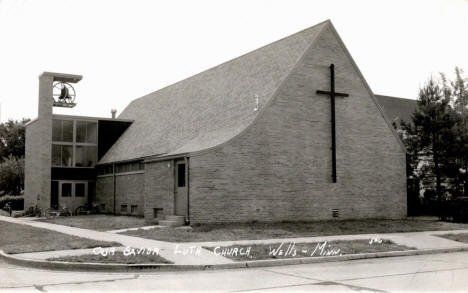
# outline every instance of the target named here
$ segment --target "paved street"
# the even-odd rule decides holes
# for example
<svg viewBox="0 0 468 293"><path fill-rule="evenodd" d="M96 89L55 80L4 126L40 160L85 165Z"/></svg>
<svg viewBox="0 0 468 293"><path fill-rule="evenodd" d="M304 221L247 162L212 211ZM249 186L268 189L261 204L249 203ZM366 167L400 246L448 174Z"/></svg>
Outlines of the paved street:
<svg viewBox="0 0 468 293"><path fill-rule="evenodd" d="M54 292L85 291L90 292L113 291L158 291L163 292L174 291L247 292L251 291L260 292L345 291L376 292L387 291L464 291L468 293L468 252L456 253L375 259L343 262L251 269L181 272L151 273L101 273L59 272L26 268L0 263L0 282L1 292Z"/></svg>

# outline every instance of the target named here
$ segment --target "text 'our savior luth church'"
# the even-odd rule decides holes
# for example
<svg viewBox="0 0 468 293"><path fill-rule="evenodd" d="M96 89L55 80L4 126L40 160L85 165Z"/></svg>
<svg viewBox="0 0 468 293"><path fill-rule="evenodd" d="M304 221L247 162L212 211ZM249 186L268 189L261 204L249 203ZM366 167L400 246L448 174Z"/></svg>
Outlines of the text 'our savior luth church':
<svg viewBox="0 0 468 293"><path fill-rule="evenodd" d="M52 114L53 106L72 107L75 101L72 84L79 82L82 77L78 75L44 72L39 78L39 116L26 126L25 208L37 204L43 209L65 205L72 209L90 202L97 203L103 213L143 215L148 223L173 223L182 219L188 223L267 221L303 221L328 219L381 218L401 218L407 214L405 149L393 128L379 97L373 94L330 21L321 23L208 70L132 101L118 117L106 118Z"/></svg>

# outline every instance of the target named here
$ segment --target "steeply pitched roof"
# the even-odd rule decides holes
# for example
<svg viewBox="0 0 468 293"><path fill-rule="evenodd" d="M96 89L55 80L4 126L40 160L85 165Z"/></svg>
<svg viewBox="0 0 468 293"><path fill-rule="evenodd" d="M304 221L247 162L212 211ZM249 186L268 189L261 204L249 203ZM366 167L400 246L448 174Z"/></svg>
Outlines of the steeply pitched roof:
<svg viewBox="0 0 468 293"><path fill-rule="evenodd" d="M381 106L387 117L391 122L398 118L406 122L412 122L412 115L415 110L417 106L417 102L416 100L401 98L379 95L374 95Z"/></svg>
<svg viewBox="0 0 468 293"><path fill-rule="evenodd" d="M255 95L258 96L260 106L266 104L291 70L329 21L326 21L203 72L140 98L131 102L118 118L121 119L133 119L133 123L98 163L100 164L153 156L157 154L173 154L194 152L212 147L222 143L237 135L255 119L259 111L255 111Z"/></svg>

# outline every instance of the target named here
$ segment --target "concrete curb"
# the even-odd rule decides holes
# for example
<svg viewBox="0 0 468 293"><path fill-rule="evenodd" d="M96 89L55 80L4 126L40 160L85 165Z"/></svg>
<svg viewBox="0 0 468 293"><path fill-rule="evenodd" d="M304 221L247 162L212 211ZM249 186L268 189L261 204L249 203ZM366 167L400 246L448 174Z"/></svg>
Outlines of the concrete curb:
<svg viewBox="0 0 468 293"><path fill-rule="evenodd" d="M78 263L37 260L21 258L4 252L0 249L0 258L8 263L21 266L54 270L110 272L125 272L148 271L182 271L205 270L231 269L246 268L254 268L279 266L305 264L346 261L366 259L405 256L434 254L459 252L468 251L468 247L459 247L455 248L446 248L382 252L373 253L353 254L340 256L310 257L266 260L244 261L224 264L202 265L153 264L118 264L88 263Z"/></svg>

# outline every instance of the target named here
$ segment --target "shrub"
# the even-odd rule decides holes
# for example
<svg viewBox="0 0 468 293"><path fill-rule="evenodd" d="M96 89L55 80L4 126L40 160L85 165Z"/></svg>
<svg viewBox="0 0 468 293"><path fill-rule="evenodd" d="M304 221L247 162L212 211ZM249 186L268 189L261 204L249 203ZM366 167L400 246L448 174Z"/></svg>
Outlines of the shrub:
<svg viewBox="0 0 468 293"><path fill-rule="evenodd" d="M17 196L5 195L7 196L0 197L0 209L3 209L8 202L12 210L23 210L24 208L24 197L22 196Z"/></svg>

